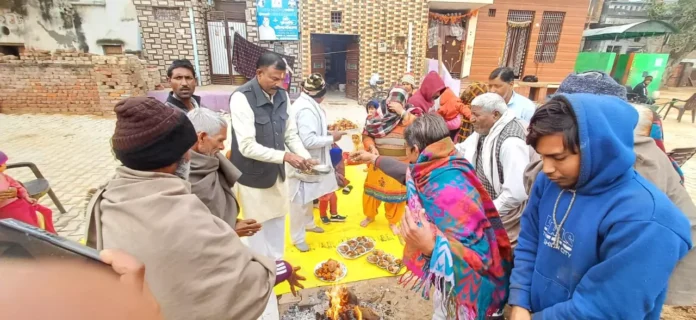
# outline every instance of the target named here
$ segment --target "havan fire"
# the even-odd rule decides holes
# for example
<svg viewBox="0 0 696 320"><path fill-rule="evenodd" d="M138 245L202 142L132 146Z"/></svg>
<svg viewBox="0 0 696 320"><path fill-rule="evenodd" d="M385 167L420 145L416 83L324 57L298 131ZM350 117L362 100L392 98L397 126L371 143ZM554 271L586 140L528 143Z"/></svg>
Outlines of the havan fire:
<svg viewBox="0 0 696 320"><path fill-rule="evenodd" d="M344 286L334 286L331 290L326 293L329 300L329 307L324 315L317 314L317 320L376 320L381 319L373 311L359 306L359 302L356 296L352 293Z"/></svg>

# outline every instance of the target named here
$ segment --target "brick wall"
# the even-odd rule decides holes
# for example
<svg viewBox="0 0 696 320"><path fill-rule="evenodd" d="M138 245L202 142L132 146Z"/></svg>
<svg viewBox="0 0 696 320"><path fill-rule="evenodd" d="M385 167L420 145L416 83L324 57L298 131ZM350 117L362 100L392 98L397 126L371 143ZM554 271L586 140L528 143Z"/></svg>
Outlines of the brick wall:
<svg viewBox="0 0 696 320"><path fill-rule="evenodd" d="M147 61L158 68L162 82L166 82L166 70L173 60L180 59L187 59L195 63L193 42L190 25L189 8L193 7L193 14L198 55L200 64L199 69L202 85L210 84L210 73L205 16L206 10L206 2L199 0L182 1L176 0L133 0L137 11L139 26L143 41L143 54Z"/></svg>
<svg viewBox="0 0 696 320"><path fill-rule="evenodd" d="M300 15L302 30L301 38L302 72L305 76L311 72L311 34L351 34L360 36L359 90L369 85L369 79L373 73L379 73L387 84L399 81L407 69L407 57L406 52L395 52L393 48L397 37L408 37L408 22L413 23L412 36L411 71L421 77L425 56L428 8L425 0L404 0L400 1L384 0L365 0L345 1L323 0L307 0L301 2ZM331 11L342 11L342 23L336 27L331 24ZM389 48L387 52L378 52L378 46L379 42L385 42Z"/></svg>
<svg viewBox="0 0 696 320"><path fill-rule="evenodd" d="M248 0L246 2L247 40L261 47L286 55L296 57L295 62L292 68L295 73L292 79L293 82L290 91L296 93L303 78L302 65L302 55L299 41L259 41L258 28L257 13L256 9L258 1ZM301 8L306 3L298 1ZM301 12L297 12L300 16L301 19ZM280 50L276 50L277 45ZM302 27L301 32L305 30Z"/></svg>
<svg viewBox="0 0 696 320"><path fill-rule="evenodd" d="M157 70L150 69L145 62L132 55L110 56L103 56L77 52L73 50L52 52L36 50L26 50L19 57L8 55L0 55L0 71L5 77L0 84L0 113L46 113L106 115L112 114L115 103L124 98L145 95L148 90L152 90L159 82Z"/></svg>

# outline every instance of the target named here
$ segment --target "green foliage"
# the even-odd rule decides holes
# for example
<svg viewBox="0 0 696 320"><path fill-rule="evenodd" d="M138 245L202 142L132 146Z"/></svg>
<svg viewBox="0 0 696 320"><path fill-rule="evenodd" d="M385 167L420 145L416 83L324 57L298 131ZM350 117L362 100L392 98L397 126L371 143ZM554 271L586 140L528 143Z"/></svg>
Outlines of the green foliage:
<svg viewBox="0 0 696 320"><path fill-rule="evenodd" d="M667 43L670 48L670 56L678 62L684 56L696 49L696 0L680 0L673 4L666 4L660 0L652 0L648 10L649 15L652 19L663 20L673 25L678 31L670 36Z"/></svg>

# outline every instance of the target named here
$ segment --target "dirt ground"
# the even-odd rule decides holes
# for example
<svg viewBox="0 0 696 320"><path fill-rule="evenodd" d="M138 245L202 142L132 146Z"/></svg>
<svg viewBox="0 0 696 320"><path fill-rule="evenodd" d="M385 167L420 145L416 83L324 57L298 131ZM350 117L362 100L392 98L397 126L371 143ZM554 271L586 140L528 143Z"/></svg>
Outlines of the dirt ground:
<svg viewBox="0 0 696 320"><path fill-rule="evenodd" d="M374 308L377 313L381 315L383 320L399 320L403 319L416 320L431 320L433 310L432 301L426 301L417 294L398 285L397 278L382 278L348 284L349 289L363 302ZM298 318L295 316L289 317L288 309L295 306L321 305L315 309L325 310L319 307L329 306L327 302L318 300L317 297L321 297L328 287L321 287L302 291L302 296L296 298L289 294L282 297L280 301L280 313L288 318ZM665 306L660 320L696 320L696 306L686 307Z"/></svg>

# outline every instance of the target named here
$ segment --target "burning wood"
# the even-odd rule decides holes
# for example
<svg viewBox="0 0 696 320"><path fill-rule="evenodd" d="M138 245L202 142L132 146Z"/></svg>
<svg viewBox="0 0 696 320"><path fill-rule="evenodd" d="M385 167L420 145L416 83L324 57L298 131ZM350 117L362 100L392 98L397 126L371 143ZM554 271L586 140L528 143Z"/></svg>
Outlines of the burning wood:
<svg viewBox="0 0 696 320"><path fill-rule="evenodd" d="M324 315L317 314L317 320L379 320L380 318L371 310L360 307L357 297L344 286L336 286L326 293L329 300L329 307Z"/></svg>

